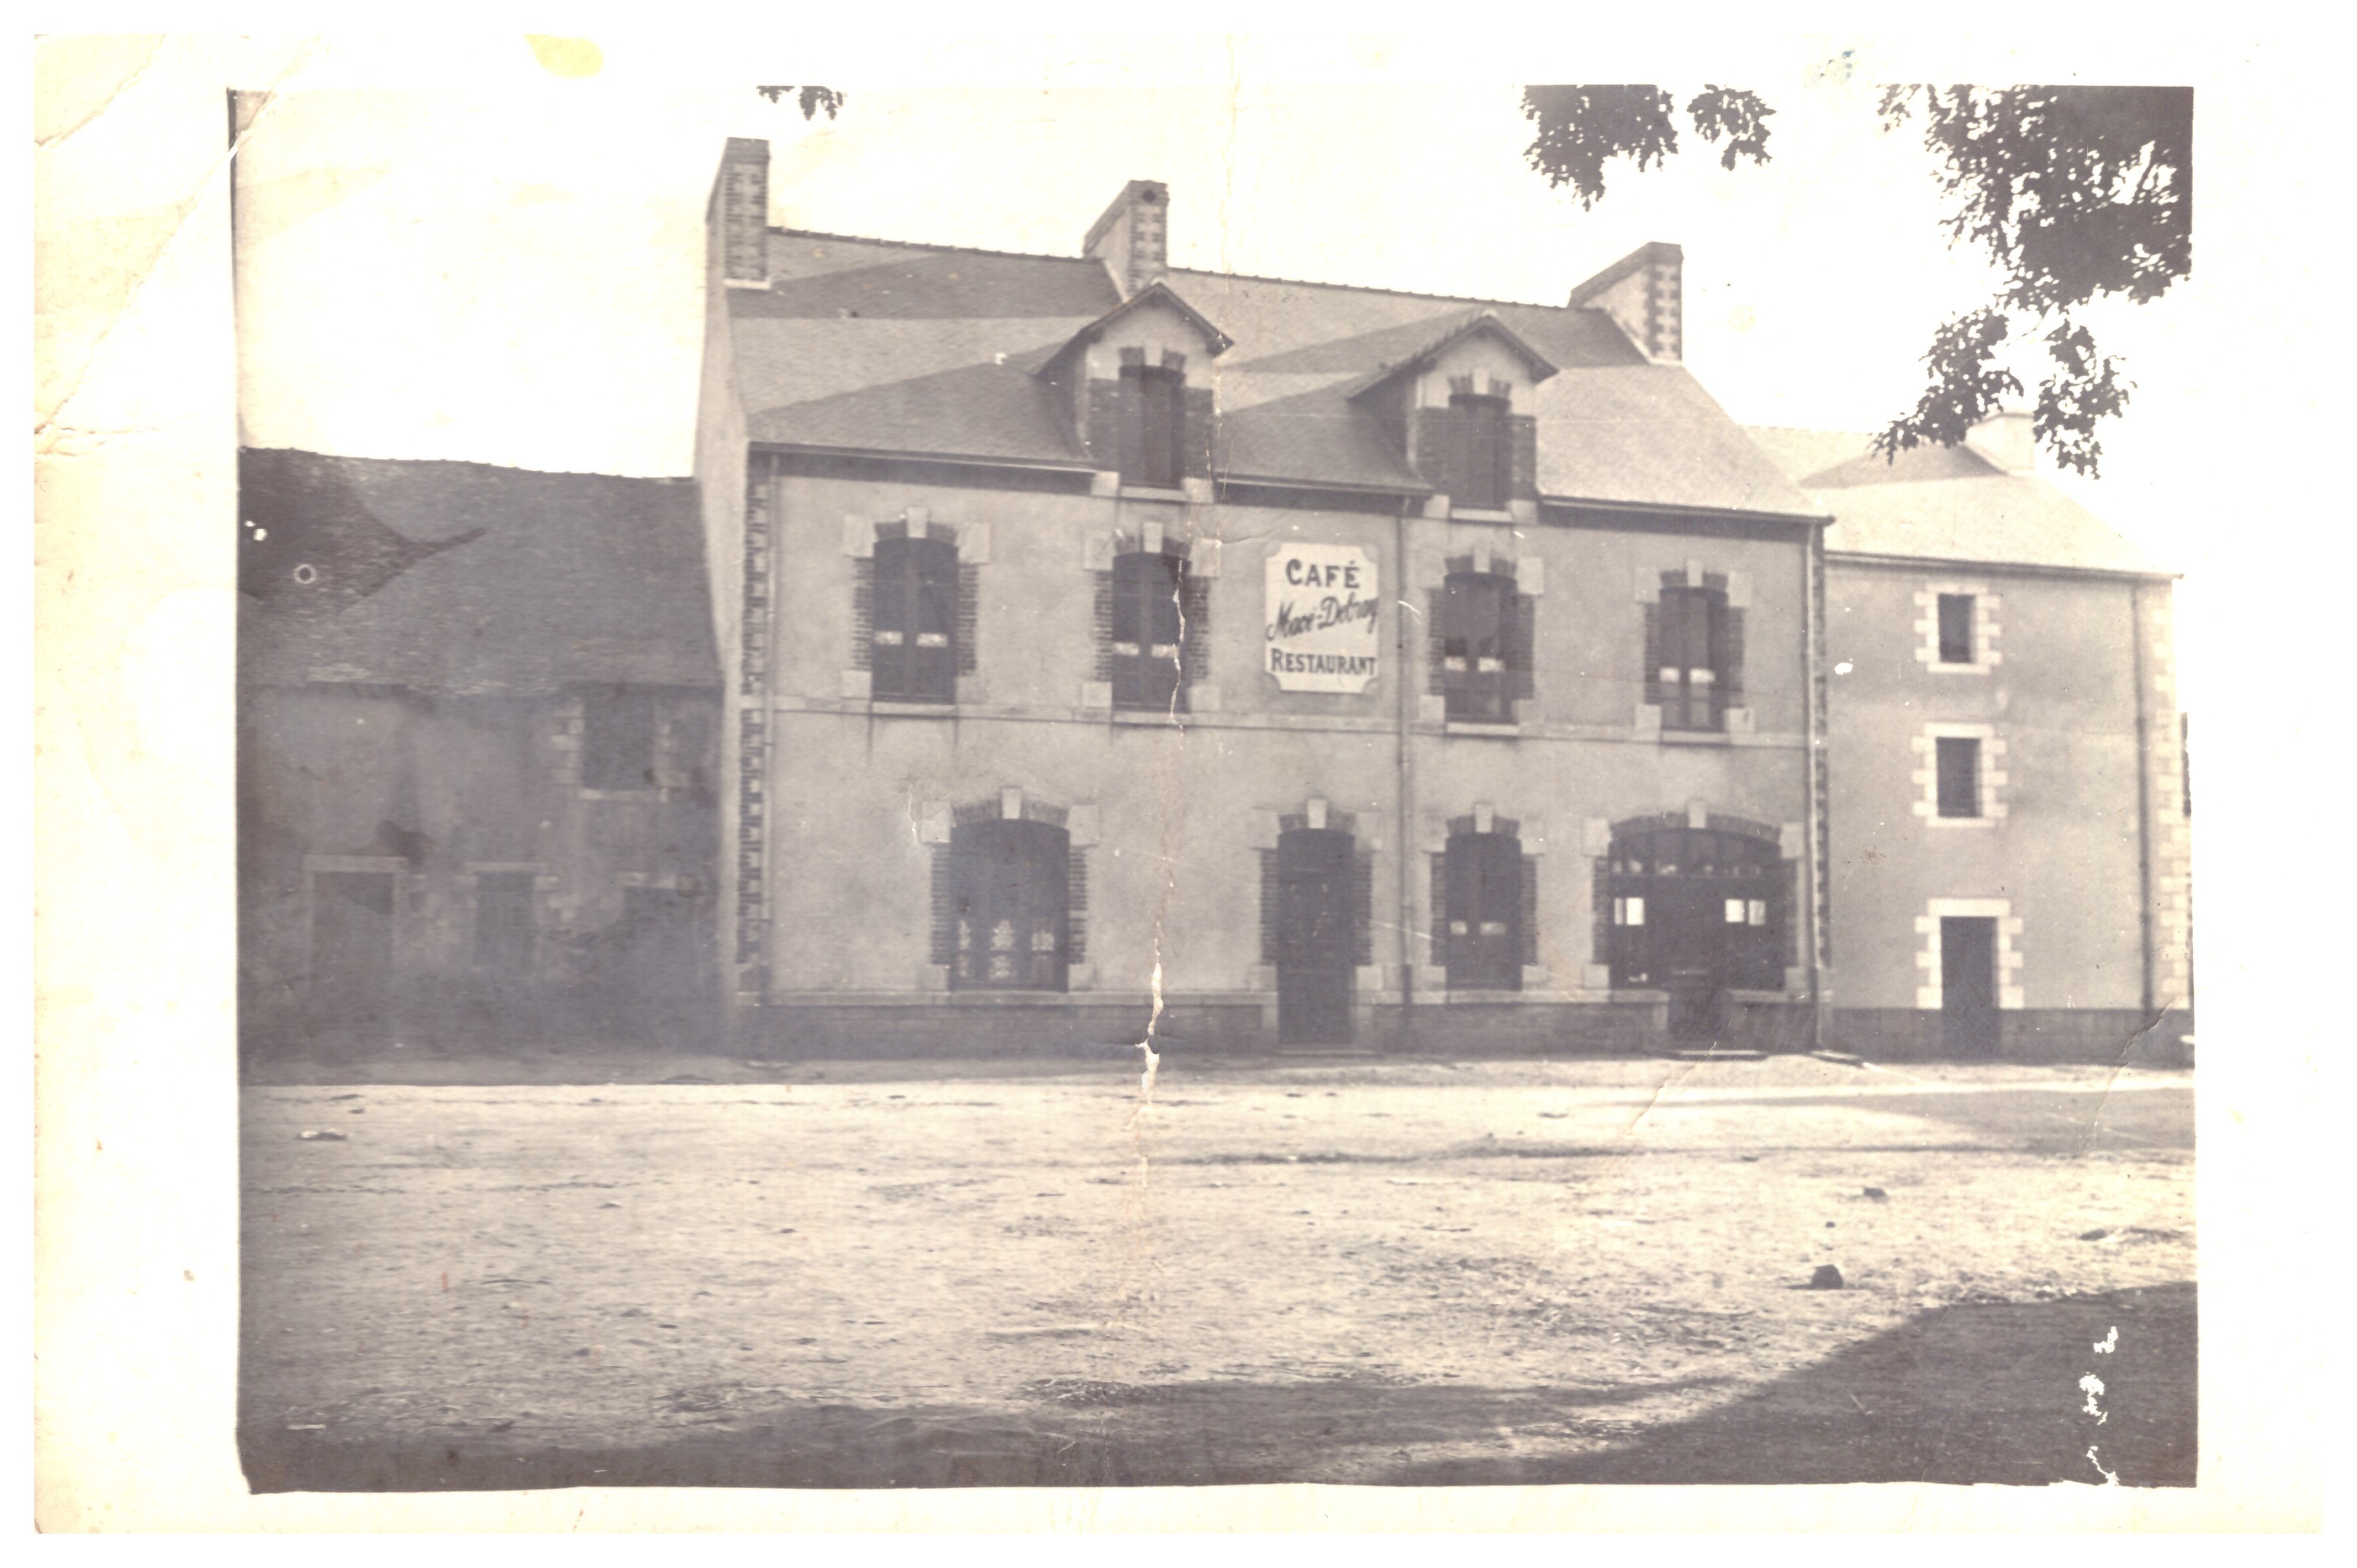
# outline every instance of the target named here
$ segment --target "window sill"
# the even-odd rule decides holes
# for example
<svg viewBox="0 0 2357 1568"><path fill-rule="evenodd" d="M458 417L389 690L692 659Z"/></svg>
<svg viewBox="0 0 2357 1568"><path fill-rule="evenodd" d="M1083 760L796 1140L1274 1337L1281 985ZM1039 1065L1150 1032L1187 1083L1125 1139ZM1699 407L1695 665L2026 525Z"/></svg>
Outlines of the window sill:
<svg viewBox="0 0 2357 1568"><path fill-rule="evenodd" d="M1609 1000L1614 1003L1646 1004L1666 1004L1673 999L1667 991L1641 988L1612 987L1609 992Z"/></svg>
<svg viewBox="0 0 2357 1568"><path fill-rule="evenodd" d="M1664 745L1727 746L1731 739L1730 732L1725 729L1709 730L1672 728L1665 726L1659 731L1658 739Z"/></svg>
<svg viewBox="0 0 2357 1568"><path fill-rule="evenodd" d="M1185 489L1135 484L1125 481L1119 485L1116 493L1121 499L1138 499L1174 503L1184 503L1189 499Z"/></svg>
<svg viewBox="0 0 2357 1568"><path fill-rule="evenodd" d="M1173 713L1167 709L1114 707L1109 710L1110 722L1116 725L1149 727L1184 728L1191 715L1184 708Z"/></svg>
<svg viewBox="0 0 2357 1568"><path fill-rule="evenodd" d="M1449 512L1449 521L1498 523L1511 523L1516 521L1512 510L1502 508L1485 508L1458 507L1452 503Z"/></svg>
<svg viewBox="0 0 2357 1568"><path fill-rule="evenodd" d="M1520 723L1509 721L1480 721L1450 719L1444 722L1444 733L1451 736L1486 736L1499 738L1517 738L1523 733Z"/></svg>
<svg viewBox="0 0 2357 1568"><path fill-rule="evenodd" d="M1927 825L1938 828L1984 829L1994 828L2001 819L1992 816L1968 817L1949 817L1933 814L1924 818Z"/></svg>
<svg viewBox="0 0 2357 1568"><path fill-rule="evenodd" d="M883 716L942 717L955 716L959 711L957 703L907 701L893 699L873 699L866 706L872 715Z"/></svg>
<svg viewBox="0 0 2357 1568"><path fill-rule="evenodd" d="M1978 662L1969 663L1932 660L1925 665L1932 672L1940 674L1985 675L1994 673L1995 664L1987 662Z"/></svg>
<svg viewBox="0 0 2357 1568"><path fill-rule="evenodd" d="M577 798L584 800L615 802L661 802L671 799L677 791L670 789L602 789L581 787L576 789Z"/></svg>

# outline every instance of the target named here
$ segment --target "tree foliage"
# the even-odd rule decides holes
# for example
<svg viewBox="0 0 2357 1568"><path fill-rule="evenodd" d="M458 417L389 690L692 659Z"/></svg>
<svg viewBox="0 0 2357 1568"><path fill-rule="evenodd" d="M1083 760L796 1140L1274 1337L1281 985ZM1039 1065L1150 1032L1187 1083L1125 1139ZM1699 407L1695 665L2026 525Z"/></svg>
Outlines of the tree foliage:
<svg viewBox="0 0 2357 1568"><path fill-rule="evenodd" d="M835 118L845 100L845 94L839 91L822 86L766 85L755 88L758 93L773 103L780 102L789 93L797 93L799 106L806 121L812 120L822 108L831 121Z"/></svg>
<svg viewBox="0 0 2357 1568"><path fill-rule="evenodd" d="M1604 195L1603 166L1615 156L1631 157L1640 171L1662 163L1677 149L1678 131L1672 117L1674 99L1658 85L1586 85L1527 87L1523 97L1523 113L1537 128L1524 156L1553 186L1570 185L1587 209ZM1711 143L1727 142L1721 165L1731 171L1739 156L1768 163L1766 118L1774 113L1755 93L1710 85L1690 101L1685 109L1697 134Z"/></svg>
<svg viewBox="0 0 2357 1568"><path fill-rule="evenodd" d="M2061 467L2093 476L2100 470L2099 424L2123 413L2133 387L2073 311L2108 296L2145 303L2190 273L2192 96L2190 89L2134 87L1913 87L1886 88L1878 112L1886 132L1920 119L1943 190L1953 205L1943 222L1951 242L1985 248L2004 279L1991 302L1940 326L1922 359L1928 383L1916 406L1878 434L1875 448L1888 456L1925 443L1951 446L2025 388L2002 360L2008 343L2035 340L2048 362L2032 410L2036 435ZM1626 156L1641 170L1661 164L1677 146L1670 93L1652 85L1529 87L1523 106L1538 131L1525 156L1552 186L1570 185L1587 209L1603 196L1605 164ZM1686 105L1697 134L1725 145L1720 163L1767 162L1767 105L1753 92L1710 86Z"/></svg>

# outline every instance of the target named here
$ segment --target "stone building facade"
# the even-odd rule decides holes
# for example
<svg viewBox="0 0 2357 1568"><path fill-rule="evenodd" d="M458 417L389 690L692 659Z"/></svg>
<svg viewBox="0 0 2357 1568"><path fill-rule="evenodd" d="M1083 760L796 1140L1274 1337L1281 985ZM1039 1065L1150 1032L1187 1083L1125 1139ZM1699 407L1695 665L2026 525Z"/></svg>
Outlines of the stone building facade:
<svg viewBox="0 0 2357 1568"><path fill-rule="evenodd" d="M1168 191L1130 184L1074 257L1013 255L770 229L761 143L730 144L712 206L712 300L698 467L725 678L722 934L731 1027L748 1053L1052 1049L1154 1037L1182 1048L1624 1048L1676 1038L1808 1044L1823 965L1822 792L1810 754L1825 721L1813 681L1824 518L1676 362L1676 249L1652 245L1590 289L1599 304L1544 307L1194 273L1168 266Z"/></svg>

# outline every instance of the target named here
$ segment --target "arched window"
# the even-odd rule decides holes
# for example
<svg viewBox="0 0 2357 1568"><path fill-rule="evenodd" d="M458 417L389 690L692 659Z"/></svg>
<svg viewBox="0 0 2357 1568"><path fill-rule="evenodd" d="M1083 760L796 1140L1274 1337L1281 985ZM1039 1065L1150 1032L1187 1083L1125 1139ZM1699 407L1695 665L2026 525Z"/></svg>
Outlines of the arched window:
<svg viewBox="0 0 2357 1568"><path fill-rule="evenodd" d="M1609 895L1609 957L1612 985L1670 991L1674 1006L1709 1010L1727 989L1781 990L1789 907L1786 867L1775 840L1727 830L1650 824L1625 826L1615 832L1604 873Z"/></svg>
<svg viewBox="0 0 2357 1568"><path fill-rule="evenodd" d="M947 540L903 536L878 538L874 545L871 696L882 700L953 703L958 666L958 549Z"/></svg>
<svg viewBox="0 0 2357 1568"><path fill-rule="evenodd" d="M992 819L957 825L952 832L950 856L954 943L951 982L953 989L1065 991L1069 967L1070 846L1066 829L1029 820Z"/></svg>
<svg viewBox="0 0 2357 1568"><path fill-rule="evenodd" d="M1111 669L1114 706L1168 711L1185 686L1184 618L1180 595L1185 574L1182 559L1157 552L1137 551L1119 555L1114 560Z"/></svg>

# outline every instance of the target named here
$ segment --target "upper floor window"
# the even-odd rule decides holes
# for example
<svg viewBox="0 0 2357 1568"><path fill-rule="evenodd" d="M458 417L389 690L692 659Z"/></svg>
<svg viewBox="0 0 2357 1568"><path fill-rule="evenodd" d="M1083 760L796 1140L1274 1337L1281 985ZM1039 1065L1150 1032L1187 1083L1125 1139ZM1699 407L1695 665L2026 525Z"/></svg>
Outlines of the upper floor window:
<svg viewBox="0 0 2357 1568"><path fill-rule="evenodd" d="M902 536L877 538L873 556L871 694L875 699L932 703L954 703L959 662L959 560L957 545L942 539Z"/></svg>
<svg viewBox="0 0 2357 1568"><path fill-rule="evenodd" d="M1941 818L1977 818L1983 815L1981 801L1981 741L1975 737L1943 736L1935 737L1936 811Z"/></svg>
<svg viewBox="0 0 2357 1568"><path fill-rule="evenodd" d="M1178 701L1185 685L1185 616L1181 595L1186 565L1181 558L1154 551L1136 551L1116 556L1114 561L1110 666L1113 701L1115 707L1168 710Z"/></svg>
<svg viewBox="0 0 2357 1568"><path fill-rule="evenodd" d="M608 791L644 791L657 789L656 762L660 714L656 693L619 685L591 687L584 693L580 755L580 784L583 789Z"/></svg>
<svg viewBox="0 0 2357 1568"><path fill-rule="evenodd" d="M1448 719L1496 723L1512 722L1519 676L1529 669L1528 633L1513 578L1495 573L1457 572L1447 576L1440 604L1442 682Z"/></svg>
<svg viewBox="0 0 2357 1568"><path fill-rule="evenodd" d="M1512 446L1508 399L1458 392L1450 398L1452 446L1447 481L1453 509L1494 510L1506 508L1512 490Z"/></svg>
<svg viewBox="0 0 2357 1568"><path fill-rule="evenodd" d="M1121 367L1126 414L1121 424L1120 474L1125 483L1145 487L1174 489L1181 485L1184 427L1182 372L1173 368L1133 364Z"/></svg>
<svg viewBox="0 0 2357 1568"><path fill-rule="evenodd" d="M1728 605L1723 581L1706 581L1704 586L1665 584L1650 616L1649 700L1660 706L1662 727L1666 730L1716 731L1725 728L1725 714L1738 693L1740 669L1739 622Z"/></svg>
<svg viewBox="0 0 2357 1568"><path fill-rule="evenodd" d="M1939 662L1949 664L1972 664L1977 662L1975 632L1975 596L1969 594L1942 593L1937 596L1936 618L1937 650Z"/></svg>

